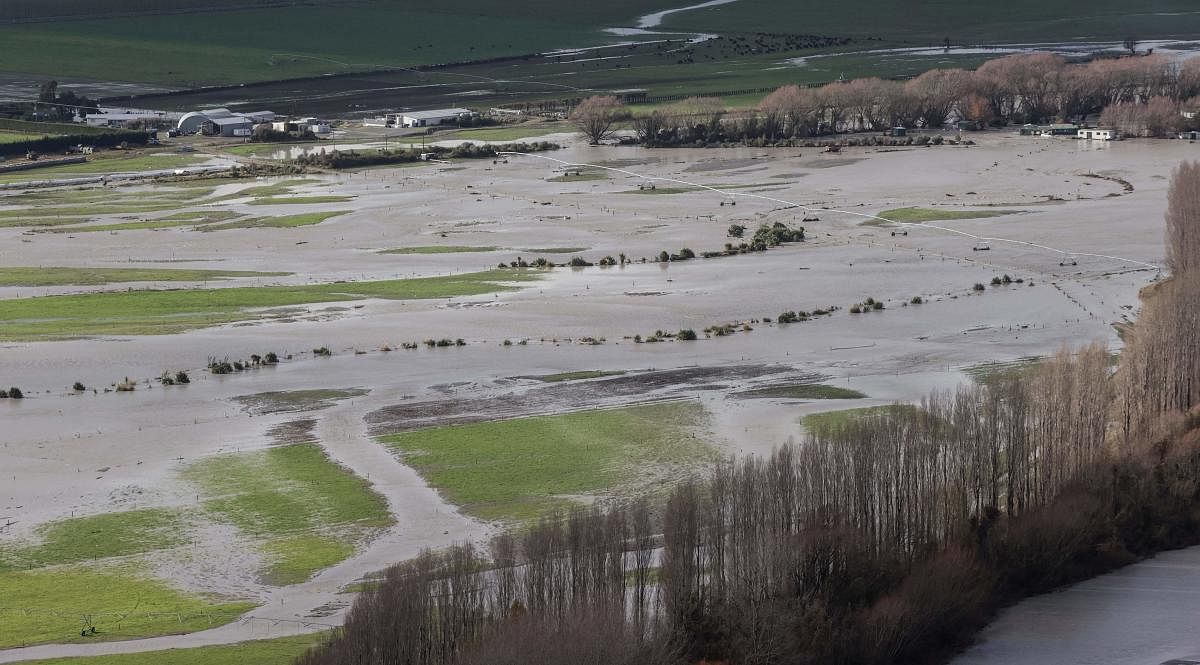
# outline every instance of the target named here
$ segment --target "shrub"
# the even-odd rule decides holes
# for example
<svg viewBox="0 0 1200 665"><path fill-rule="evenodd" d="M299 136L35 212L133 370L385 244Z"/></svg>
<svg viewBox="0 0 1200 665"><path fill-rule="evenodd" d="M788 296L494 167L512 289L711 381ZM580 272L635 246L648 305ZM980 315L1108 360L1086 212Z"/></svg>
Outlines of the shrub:
<svg viewBox="0 0 1200 665"><path fill-rule="evenodd" d="M1002 278L1002 283L1006 285L1010 284L1014 281L1013 280L1008 274L1004 274Z"/></svg>
<svg viewBox="0 0 1200 665"><path fill-rule="evenodd" d="M860 314L862 311L860 304L854 304L849 309L849 314Z"/></svg>
<svg viewBox="0 0 1200 665"><path fill-rule="evenodd" d="M318 348L314 348L312 352L314 356L323 357L328 357L332 355L332 354L329 348L324 346Z"/></svg>
<svg viewBox="0 0 1200 665"><path fill-rule="evenodd" d="M81 382L77 381L73 384L72 388L74 391L79 392L86 390L86 386Z"/></svg>
<svg viewBox="0 0 1200 665"><path fill-rule="evenodd" d="M975 291L983 291L987 288L981 283L975 283L973 287L974 292Z"/></svg>
<svg viewBox="0 0 1200 665"><path fill-rule="evenodd" d="M569 265L572 267L587 267L595 265L580 257L574 257L570 259Z"/></svg>
<svg viewBox="0 0 1200 665"><path fill-rule="evenodd" d="M1000 285L1003 283L1000 277L993 277L991 281L991 285L996 286Z"/></svg>
<svg viewBox="0 0 1200 665"><path fill-rule="evenodd" d="M747 227L743 225L735 224L731 224L727 231L727 236L733 238L742 238ZM729 244L726 248L730 248Z"/></svg>
<svg viewBox="0 0 1200 665"><path fill-rule="evenodd" d="M697 335L694 330L690 329L681 329L677 334L677 339L684 341L693 341L697 339Z"/></svg>
<svg viewBox="0 0 1200 665"><path fill-rule="evenodd" d="M15 386L10 388L7 392L9 398L14 399L23 399L24 396L22 390Z"/></svg>
<svg viewBox="0 0 1200 665"><path fill-rule="evenodd" d="M799 321L799 317L797 313L793 311L787 311L779 315L777 319L779 323L793 323Z"/></svg>
<svg viewBox="0 0 1200 665"><path fill-rule="evenodd" d="M919 305L924 303L923 298L920 296L914 296L910 301L911 304L915 305Z"/></svg>
<svg viewBox="0 0 1200 665"><path fill-rule="evenodd" d="M268 352L264 357L263 364L272 365L277 364L279 361L277 354L274 352Z"/></svg>
<svg viewBox="0 0 1200 665"><path fill-rule="evenodd" d="M9 398L9 392L8 390L0 389L0 399L5 399Z"/></svg>
<svg viewBox="0 0 1200 665"><path fill-rule="evenodd" d="M505 339L502 344L503 346L507 347L512 346L512 341L509 339Z"/></svg>
<svg viewBox="0 0 1200 665"><path fill-rule="evenodd" d="M175 383L180 384L190 384L190 378L188 374L184 371L178 371L175 375L174 379Z"/></svg>
<svg viewBox="0 0 1200 665"><path fill-rule="evenodd" d="M465 346L466 342L461 338L457 338L455 341L455 346Z"/></svg>
<svg viewBox="0 0 1200 665"><path fill-rule="evenodd" d="M695 258L696 255L694 251L687 247L681 249L679 254L680 260L686 260Z"/></svg>
<svg viewBox="0 0 1200 665"><path fill-rule="evenodd" d="M874 301L871 306L876 311L882 310L886 307L882 301Z"/></svg>
<svg viewBox="0 0 1200 665"><path fill-rule="evenodd" d="M617 264L617 260L611 256L606 256L597 263L601 266L612 266Z"/></svg>
<svg viewBox="0 0 1200 665"><path fill-rule="evenodd" d="M660 252L658 256L658 262L668 262L671 260L671 256L668 252L664 250L664 251Z"/></svg>

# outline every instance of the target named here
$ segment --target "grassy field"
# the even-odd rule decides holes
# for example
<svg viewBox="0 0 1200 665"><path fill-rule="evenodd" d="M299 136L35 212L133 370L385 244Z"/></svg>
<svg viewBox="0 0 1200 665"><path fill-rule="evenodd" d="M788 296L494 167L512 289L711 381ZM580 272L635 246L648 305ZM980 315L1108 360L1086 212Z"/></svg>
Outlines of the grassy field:
<svg viewBox="0 0 1200 665"><path fill-rule="evenodd" d="M772 386L739 392L735 396L745 398L805 399L855 399L866 398L865 394L855 390L824 384L795 384L789 385Z"/></svg>
<svg viewBox="0 0 1200 665"><path fill-rule="evenodd" d="M239 321L262 319L270 314L251 310L374 298L400 300L442 298L477 295L511 290L518 287L509 284L538 279L538 273L517 271L487 271L448 276L380 281L293 286L271 286L178 290L148 290L79 294L0 300L0 339L11 341L67 339L96 335L128 335L167 334Z"/></svg>
<svg viewBox="0 0 1200 665"><path fill-rule="evenodd" d="M125 155L108 157L106 152L105 157L93 159L83 163L49 167L4 174L0 174L0 183L7 183L35 181L112 173L139 172L182 168L196 165L209 160L204 156L162 153L146 155Z"/></svg>
<svg viewBox="0 0 1200 665"><path fill-rule="evenodd" d="M151 220L97 224L83 224L64 226L57 226L46 229L38 229L54 233L108 232L115 231L142 230L151 230L181 227L195 227L203 229L203 225L216 223L238 218L242 214L231 211L210 210L206 211L184 212Z"/></svg>
<svg viewBox="0 0 1200 665"><path fill-rule="evenodd" d="M0 648L51 642L76 642L127 639L157 635L193 632L225 624L254 607L253 603L212 600L180 592L163 583L145 578L136 568L105 569L69 567L29 571L0 573L0 642ZM80 631L89 624L97 627L97 634L81 638Z"/></svg>
<svg viewBox="0 0 1200 665"><path fill-rule="evenodd" d="M583 371L577 371L535 376L533 378L543 382L554 383L558 382L579 380L624 375L626 371L581 370Z"/></svg>
<svg viewBox="0 0 1200 665"><path fill-rule="evenodd" d="M231 399L248 411L257 415L294 412L309 412L332 407L339 401L368 394L369 390L358 388L349 388L345 389L317 389L267 392L238 396Z"/></svg>
<svg viewBox="0 0 1200 665"><path fill-rule="evenodd" d="M391 525L392 518L383 498L372 490L367 482L330 460L316 444L295 444L261 451L215 456L193 464L184 471L184 478L201 488L205 509L220 520L235 524L241 532L257 540L270 562L261 575L271 584L292 584L306 580L314 573L353 554L354 543L374 530Z"/></svg>
<svg viewBox="0 0 1200 665"><path fill-rule="evenodd" d="M1074 0L1013 0L1002 4L973 0L928 0L916 3L899 0L851 0L835 4L779 3L772 0L740 0L733 4L668 15L663 25L670 28L718 32L763 32L875 37L894 43L939 44L947 37L957 44L1072 41L1085 34L1088 39L1122 40L1128 34L1147 39L1200 32L1200 15L1190 0L1160 0L1135 7L1117 0L1093 0L1082 13Z"/></svg>
<svg viewBox="0 0 1200 665"><path fill-rule="evenodd" d="M227 645L99 656L26 661L24 665L289 665L309 648L320 645L327 636L326 632L263 640L250 641Z"/></svg>
<svg viewBox="0 0 1200 665"><path fill-rule="evenodd" d="M620 0L600 6L563 6L539 0L534 8L489 0L469 0L465 3L417 9L403 2L359 2L350 7L310 5L303 12L267 9L26 24L0 28L0 59L6 70L36 75L111 80L118 71L122 80L190 87L312 75L530 53L565 46L597 44L610 39L598 30L609 24L625 24L648 7L668 6L656 0ZM312 35L320 38L297 39L297 35Z"/></svg>
<svg viewBox="0 0 1200 665"><path fill-rule="evenodd" d="M578 131L573 125L563 122L553 123L534 123L488 128L475 128L458 130L447 136L439 135L438 140L458 140L504 142L513 142L554 133L568 132L573 133Z"/></svg>
<svg viewBox="0 0 1200 665"><path fill-rule="evenodd" d="M484 519L511 521L528 520L570 503L570 496L602 493L639 487L640 482L683 472L690 464L711 459L714 451L694 433L705 422L705 410L693 401L658 404L432 428L382 437L382 442L396 451L451 502Z"/></svg>
<svg viewBox="0 0 1200 665"><path fill-rule="evenodd" d="M329 195L321 196L273 196L257 198L249 202L252 205L302 205L336 203L342 203L352 201L354 196Z"/></svg>
<svg viewBox="0 0 1200 665"><path fill-rule="evenodd" d="M286 272L269 272L147 268L85 268L63 267L11 267L0 269L0 286L20 286L29 287L67 285L100 285L114 283L139 282L197 282L245 277L270 277L291 275Z"/></svg>
<svg viewBox="0 0 1200 665"><path fill-rule="evenodd" d="M1033 357L1007 362L995 362L976 365L964 368L963 372L969 376L973 382L983 385L990 385L997 384L1009 379L1015 379L1025 377L1038 369L1042 362L1042 358Z"/></svg>
<svg viewBox="0 0 1200 665"><path fill-rule="evenodd" d="M11 143L37 139L45 137L43 135L26 133L22 132L6 131L0 130L0 143Z"/></svg>
<svg viewBox="0 0 1200 665"><path fill-rule="evenodd" d="M143 509L64 519L42 525L36 531L38 542L30 544L0 545L0 573L137 554L176 546L183 542L179 534L183 526L182 519L176 512L164 509Z"/></svg>
<svg viewBox="0 0 1200 665"><path fill-rule="evenodd" d="M988 218L1020 213L1019 211L1009 210L948 210L910 207L889 210L878 213L878 216L888 220L898 222L917 223L971 219Z"/></svg>
<svg viewBox="0 0 1200 665"><path fill-rule="evenodd" d="M500 248L492 246L446 246L419 246L389 249L379 251L380 254L395 254L399 255L422 254L476 253L497 251Z"/></svg>
<svg viewBox="0 0 1200 665"><path fill-rule="evenodd" d="M294 228L319 224L329 219L347 214L353 211L345 210L320 212L270 217L251 217L223 223L197 226L197 230L206 232L237 229L260 228Z"/></svg>

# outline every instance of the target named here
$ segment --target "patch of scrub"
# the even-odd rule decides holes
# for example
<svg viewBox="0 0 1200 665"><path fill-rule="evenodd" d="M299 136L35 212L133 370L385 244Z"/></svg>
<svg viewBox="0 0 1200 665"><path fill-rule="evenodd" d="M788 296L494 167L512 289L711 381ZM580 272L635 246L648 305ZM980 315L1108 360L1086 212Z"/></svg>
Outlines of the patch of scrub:
<svg viewBox="0 0 1200 665"><path fill-rule="evenodd" d="M394 522L385 500L363 479L329 459L317 444L303 443L251 452L219 455L196 462L184 469L182 476L200 489L205 510L216 519L234 524L245 535L255 540L270 562L262 573L265 581L279 583L303 581L319 570L342 560L353 553L355 544Z"/></svg>
<svg viewBox="0 0 1200 665"><path fill-rule="evenodd" d="M734 393L734 397L745 398L805 399L857 399L866 398L865 394L855 390L824 384L806 384L777 385L758 388Z"/></svg>
<svg viewBox="0 0 1200 665"><path fill-rule="evenodd" d="M0 339L10 341L69 339L95 335L131 335L168 334L229 323L265 319L270 313L252 310L374 298L395 300L440 298L477 295L515 290L515 284L539 279L540 273L532 271L495 270L438 277L312 285L235 287L214 289L146 290L94 293L0 300Z"/></svg>
<svg viewBox="0 0 1200 665"><path fill-rule="evenodd" d="M624 191L618 193L627 194L665 195L702 191L700 188L692 187L657 187Z"/></svg>
<svg viewBox="0 0 1200 665"><path fill-rule="evenodd" d="M579 371L533 376L528 378L535 379L544 382L551 383L598 378L612 376L617 376L624 375L626 371L584 370Z"/></svg>
<svg viewBox="0 0 1200 665"><path fill-rule="evenodd" d="M608 180L609 176L606 171L598 170L581 170L553 177L547 178L547 182L553 182L557 183L595 181Z"/></svg>
<svg viewBox="0 0 1200 665"><path fill-rule="evenodd" d="M254 603L210 598L183 593L160 581L147 578L136 567L124 566L119 568L71 567L0 573L0 649L49 642L74 642L133 639L158 635L181 634L213 628L227 623L255 607ZM97 633L83 637L81 631L94 625Z"/></svg>
<svg viewBox="0 0 1200 665"><path fill-rule="evenodd" d="M332 407L340 400L367 395L370 390L357 388L347 388L345 389L320 389L265 392L234 397L232 400L242 406L247 412L258 415L293 412L309 412Z"/></svg>
<svg viewBox="0 0 1200 665"><path fill-rule="evenodd" d="M264 228L294 228L319 224L329 219L347 214L353 211L345 210L338 211L309 213L283 216L263 217L251 217L223 223L198 226L197 230L206 232L235 229Z"/></svg>
<svg viewBox="0 0 1200 665"><path fill-rule="evenodd" d="M1024 377L1037 370L1043 359L1038 357L1029 357L1007 362L995 362L978 364L964 368L963 372L976 383L982 385L995 385L1011 379L1016 379Z"/></svg>
<svg viewBox="0 0 1200 665"><path fill-rule="evenodd" d="M39 542L0 545L0 573L16 570L36 568L144 553L176 546L183 543L182 533L187 525L176 511L164 509L142 509L62 519L39 526L34 532Z"/></svg>
<svg viewBox="0 0 1200 665"><path fill-rule="evenodd" d="M286 272L269 272L142 268L86 268L64 267L12 267L0 269L0 286L31 287L66 285L88 286L130 282L177 281L197 282L245 277L271 277L291 275Z"/></svg>
<svg viewBox="0 0 1200 665"><path fill-rule="evenodd" d="M138 221L51 227L47 232L58 233L98 232L136 230L149 230L189 226L196 226L230 220L243 215L232 211L210 210L205 211L183 212L154 219Z"/></svg>
<svg viewBox="0 0 1200 665"><path fill-rule="evenodd" d="M441 245L439 246L418 246L381 250L376 253L383 254L410 255L411 254L438 254L461 253L474 253L491 252L496 251L501 248L490 246L467 246Z"/></svg>
<svg viewBox="0 0 1200 665"><path fill-rule="evenodd" d="M683 401L430 428L381 437L381 442L393 449L451 502L482 519L514 521L531 520L572 503L570 498L618 491L625 493L642 491L688 473L694 465L711 460L715 452L697 433L706 424L706 412L697 402Z"/></svg>
<svg viewBox="0 0 1200 665"><path fill-rule="evenodd" d="M893 404L880 406L838 410L810 414L803 417L800 422L808 431L816 433L822 430L830 430L843 427L855 420L897 412L916 411L919 407L906 404Z"/></svg>
<svg viewBox="0 0 1200 665"><path fill-rule="evenodd" d="M530 253L561 254L564 253L576 253L586 251L590 248L584 247L550 247L546 248L530 248L515 250L513 251L518 251Z"/></svg>
<svg viewBox="0 0 1200 665"><path fill-rule="evenodd" d="M328 638L328 633L320 632L272 639L249 641L226 645L173 649L148 652L29 661L25 661L25 665L290 665L310 648L320 645Z"/></svg>
<svg viewBox="0 0 1200 665"><path fill-rule="evenodd" d="M987 218L1016 214L1020 212L1015 210L950 210L910 207L889 210L881 212L877 216L896 222L920 223L924 222Z"/></svg>

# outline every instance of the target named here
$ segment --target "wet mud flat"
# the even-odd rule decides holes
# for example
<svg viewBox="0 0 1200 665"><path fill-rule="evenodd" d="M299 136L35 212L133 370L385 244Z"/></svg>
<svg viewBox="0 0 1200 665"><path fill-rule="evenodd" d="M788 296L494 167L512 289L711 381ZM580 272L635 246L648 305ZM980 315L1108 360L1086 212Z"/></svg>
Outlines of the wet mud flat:
<svg viewBox="0 0 1200 665"><path fill-rule="evenodd" d="M737 365L695 367L631 373L613 377L565 382L549 386L474 397L419 401L385 407L367 414L366 419L371 434L378 436L443 425L464 424L641 402L681 398L701 392L727 389L730 384L743 384L766 378L776 381L817 382L826 377L819 374L801 371L783 364L745 364Z"/></svg>

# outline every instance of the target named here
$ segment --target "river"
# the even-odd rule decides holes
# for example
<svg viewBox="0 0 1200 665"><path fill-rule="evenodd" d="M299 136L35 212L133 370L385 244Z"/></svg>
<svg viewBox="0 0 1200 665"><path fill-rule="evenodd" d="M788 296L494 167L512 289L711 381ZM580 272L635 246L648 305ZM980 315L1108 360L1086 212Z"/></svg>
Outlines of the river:
<svg viewBox="0 0 1200 665"><path fill-rule="evenodd" d="M1033 597L1003 611L980 635L977 644L952 661L954 665L1158 665L1176 659L1200 663L1200 547L1169 552L1054 593Z"/></svg>

